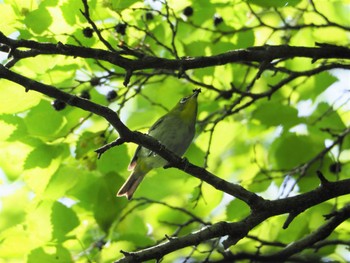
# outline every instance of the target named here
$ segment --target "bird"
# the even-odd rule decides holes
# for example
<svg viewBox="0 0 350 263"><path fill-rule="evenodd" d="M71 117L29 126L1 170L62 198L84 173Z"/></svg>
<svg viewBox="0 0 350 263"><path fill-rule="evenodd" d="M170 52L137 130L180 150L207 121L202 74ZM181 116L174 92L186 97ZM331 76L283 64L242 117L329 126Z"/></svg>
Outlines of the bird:
<svg viewBox="0 0 350 263"><path fill-rule="evenodd" d="M197 117L198 105L197 97L201 90L199 89L194 89L192 95L183 98L167 113L156 121L149 129L148 134L157 140L168 149L179 156L182 156L190 145L195 135L195 126ZM166 165L167 161L157 154L150 150L142 146L138 146L128 168L131 173L125 182L117 193L118 197L124 196L129 200L130 200L140 183L148 172L155 168L161 167Z"/></svg>

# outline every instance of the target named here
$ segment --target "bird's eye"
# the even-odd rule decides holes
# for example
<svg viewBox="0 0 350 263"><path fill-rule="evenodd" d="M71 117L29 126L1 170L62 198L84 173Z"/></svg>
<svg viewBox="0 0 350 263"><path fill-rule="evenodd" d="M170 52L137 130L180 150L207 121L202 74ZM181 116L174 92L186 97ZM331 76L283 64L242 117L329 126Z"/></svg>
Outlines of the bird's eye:
<svg viewBox="0 0 350 263"><path fill-rule="evenodd" d="M180 101L181 104L185 103L188 99L188 97L184 97L186 98L182 98Z"/></svg>

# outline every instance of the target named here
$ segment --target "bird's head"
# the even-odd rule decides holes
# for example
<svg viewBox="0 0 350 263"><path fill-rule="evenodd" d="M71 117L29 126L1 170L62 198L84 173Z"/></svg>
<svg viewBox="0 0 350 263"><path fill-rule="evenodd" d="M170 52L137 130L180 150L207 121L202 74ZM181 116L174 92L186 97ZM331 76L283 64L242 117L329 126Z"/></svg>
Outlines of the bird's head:
<svg viewBox="0 0 350 263"><path fill-rule="evenodd" d="M201 89L194 89L192 95L182 98L177 104L171 111L174 114L179 114L181 117L185 122L194 123L197 115L197 111L198 105L197 99L198 95L201 91Z"/></svg>

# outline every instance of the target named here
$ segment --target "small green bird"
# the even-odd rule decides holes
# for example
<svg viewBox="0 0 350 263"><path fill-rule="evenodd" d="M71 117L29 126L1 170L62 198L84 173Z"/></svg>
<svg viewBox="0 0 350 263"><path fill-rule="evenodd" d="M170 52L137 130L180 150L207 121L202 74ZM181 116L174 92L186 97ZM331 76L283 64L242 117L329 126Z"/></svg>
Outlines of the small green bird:
<svg viewBox="0 0 350 263"><path fill-rule="evenodd" d="M155 122L149 130L148 134L156 139L177 155L182 156L190 145L195 134L195 126L198 106L197 97L201 90L199 89L194 89L192 95L181 99L174 108ZM133 171L118 192L116 196L125 196L130 200L138 186L141 182L146 174L152 169L166 165L168 162L158 155L144 147L139 146L136 151L129 165L128 170Z"/></svg>

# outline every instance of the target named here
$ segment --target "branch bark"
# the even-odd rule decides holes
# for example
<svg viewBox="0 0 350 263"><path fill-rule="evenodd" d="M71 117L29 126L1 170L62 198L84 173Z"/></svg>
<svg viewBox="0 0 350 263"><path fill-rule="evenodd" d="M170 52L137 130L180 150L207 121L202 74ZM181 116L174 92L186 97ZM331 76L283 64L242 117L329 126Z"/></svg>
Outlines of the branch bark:
<svg viewBox="0 0 350 263"><path fill-rule="evenodd" d="M168 59L146 55L142 58L131 59L123 56L118 52L114 52L98 49L77 46L59 43L55 44L51 43L39 43L34 41L24 40L15 40L7 37L0 31L0 43L10 47L12 51L11 55L17 55L17 59L24 53L16 53L16 49L21 48L29 48L35 55L42 54L61 55L85 58L89 58L106 61L110 63L130 71L134 71L146 69L152 69L185 70L209 67L243 61L248 62L270 62L276 59L287 59L295 57L300 57L309 58L315 61L319 59L350 59L350 49L345 47L330 45L322 45L318 47L301 47L284 45L274 46L265 46L253 47L246 49L235 50L213 56L191 57L185 57L181 59Z"/></svg>
<svg viewBox="0 0 350 263"><path fill-rule="evenodd" d="M314 190L294 197L271 201L265 200L258 210L253 210L251 214L242 221L230 223L226 222L220 222L204 228L198 231L183 237L173 238L164 243L134 252L123 252L125 257L119 260L114 263L121 263L138 262L153 259L159 259L168 254L179 249L190 246L194 246L204 241L217 237L229 236L223 243L224 247L227 248L235 244L249 233L249 231L270 217L300 210L304 211L309 208L338 196L345 195L350 193L350 179L337 182L330 182L327 187L321 186ZM266 256L266 258L258 256L263 260L286 259L329 235L337 226L350 217L350 207L346 206L341 210L331 219L316 231L295 243L283 249L279 252L273 255Z"/></svg>

